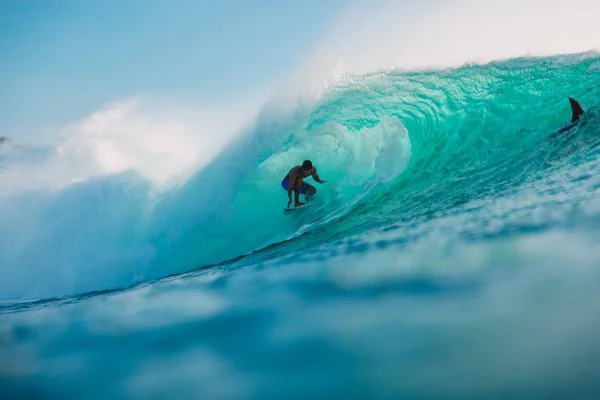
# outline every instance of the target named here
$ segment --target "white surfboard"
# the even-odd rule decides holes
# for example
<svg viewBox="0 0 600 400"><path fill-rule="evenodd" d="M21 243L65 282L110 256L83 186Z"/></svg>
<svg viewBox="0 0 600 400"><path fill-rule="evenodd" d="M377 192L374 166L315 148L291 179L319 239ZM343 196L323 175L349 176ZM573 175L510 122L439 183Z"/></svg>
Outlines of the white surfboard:
<svg viewBox="0 0 600 400"><path fill-rule="evenodd" d="M298 207L286 208L283 211L284 215L288 215L292 213L307 209L309 206L310 208L310 203L307 203L303 205Z"/></svg>

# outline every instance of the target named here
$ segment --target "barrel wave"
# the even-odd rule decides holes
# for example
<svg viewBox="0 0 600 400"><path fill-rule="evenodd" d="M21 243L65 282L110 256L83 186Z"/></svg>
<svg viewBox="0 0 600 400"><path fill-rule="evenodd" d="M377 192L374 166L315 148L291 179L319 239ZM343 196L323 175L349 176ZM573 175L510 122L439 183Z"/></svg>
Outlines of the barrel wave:
<svg viewBox="0 0 600 400"><path fill-rule="evenodd" d="M382 71L366 75L345 77L318 96L299 98L295 105L284 110L267 105L242 137L230 145L219 157L181 186L153 196L151 185L133 172L78 184L40 199L39 193L21 193L4 200L3 211L6 215L2 233L6 239L18 231L21 241L3 240L3 291L5 298L62 296L121 287L224 262L278 244L279 251L291 252L342 237L430 215L450 212L455 206L517 191L524 183L543 178L575 157L590 157L594 152L598 122L596 118L600 59L594 53L541 59L520 59L455 69L418 72ZM311 158L328 184L319 187L312 211L289 219L281 214L287 198L279 184L289 168ZM569 95L577 99L589 110L584 121L563 138L553 139L552 135L570 120ZM30 207L30 213L17 212L25 207Z"/></svg>
<svg viewBox="0 0 600 400"><path fill-rule="evenodd" d="M600 205L597 199L600 186L600 56L596 52L540 58L520 58L458 68L409 71L393 69L340 77L317 95L298 96L293 103L270 102L219 155L184 182L159 190L137 170L94 178L52 191L25 189L1 197L0 356L0 377L0 392L14 396L54 394L79 397L273 398L412 398L549 397L593 398L600 394L597 301ZM326 183L319 186L311 208L286 217L282 212L288 197L279 184L289 169L310 158ZM47 156L5 142L0 149L1 174ZM577 122L562 131L571 121L570 96L586 111ZM91 379L112 384L88 385Z"/></svg>

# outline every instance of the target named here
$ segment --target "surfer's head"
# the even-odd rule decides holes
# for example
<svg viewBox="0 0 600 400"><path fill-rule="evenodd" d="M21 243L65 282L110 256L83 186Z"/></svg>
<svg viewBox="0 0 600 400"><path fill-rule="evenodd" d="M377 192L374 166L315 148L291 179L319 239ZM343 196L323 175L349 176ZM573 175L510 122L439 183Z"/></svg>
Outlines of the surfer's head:
<svg viewBox="0 0 600 400"><path fill-rule="evenodd" d="M310 173L313 167L312 162L309 160L305 160L302 165L302 170L306 173Z"/></svg>

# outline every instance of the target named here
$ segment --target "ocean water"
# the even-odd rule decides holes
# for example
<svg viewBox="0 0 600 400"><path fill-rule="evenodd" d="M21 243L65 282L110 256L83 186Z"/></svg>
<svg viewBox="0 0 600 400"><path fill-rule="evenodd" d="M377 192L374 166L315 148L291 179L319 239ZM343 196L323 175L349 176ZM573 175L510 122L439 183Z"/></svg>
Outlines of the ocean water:
<svg viewBox="0 0 600 400"><path fill-rule="evenodd" d="M600 197L600 55L589 53L541 58L522 58L457 68L420 71L389 70L343 77L318 95L298 98L293 109L264 108L244 134L189 180L165 192L156 193L149 182L134 172L82 181L51 193L26 191L2 198L0 244L0 398L194 398L198 399L415 398L598 398L600 394ZM282 212L288 200L279 183L288 169L310 157L324 180L310 209L285 217ZM4 144L0 151L0 169L22 158L42 157ZM579 122L559 137L554 134L571 120L568 96L578 100L586 112Z"/></svg>

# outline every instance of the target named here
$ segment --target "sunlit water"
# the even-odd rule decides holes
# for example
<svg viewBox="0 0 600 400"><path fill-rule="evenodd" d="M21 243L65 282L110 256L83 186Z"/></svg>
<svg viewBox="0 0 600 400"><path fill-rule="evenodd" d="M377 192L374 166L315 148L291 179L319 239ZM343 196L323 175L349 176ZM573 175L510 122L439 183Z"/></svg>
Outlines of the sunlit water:
<svg viewBox="0 0 600 400"><path fill-rule="evenodd" d="M201 398L205 399L408 398L598 398L600 394L600 267L600 146L600 58L596 54L542 59L523 59L453 70L412 73L390 71L350 78L286 116L263 115L248 134L184 186L130 218L136 234L119 232L133 251L123 258L119 244L106 244L122 273L102 255L83 266L68 242L51 253L13 254L4 259L23 268L6 287L0 318L0 394L5 398ZM285 195L278 183L291 165L310 157L328 183L322 186L311 209L284 217ZM577 99L586 111L580 122L559 139L551 136L570 120L569 95ZM45 273L43 281L34 273L57 263L82 265L80 275ZM90 183L52 200L53 207L89 198ZM138 202L124 202L111 191L107 201L136 207ZM15 301L10 298L32 299L32 293L45 293L38 301Z"/></svg>

